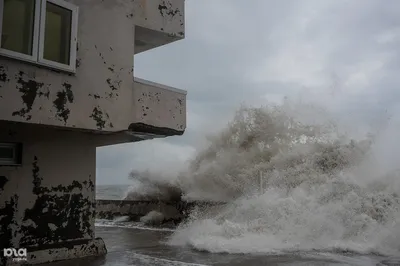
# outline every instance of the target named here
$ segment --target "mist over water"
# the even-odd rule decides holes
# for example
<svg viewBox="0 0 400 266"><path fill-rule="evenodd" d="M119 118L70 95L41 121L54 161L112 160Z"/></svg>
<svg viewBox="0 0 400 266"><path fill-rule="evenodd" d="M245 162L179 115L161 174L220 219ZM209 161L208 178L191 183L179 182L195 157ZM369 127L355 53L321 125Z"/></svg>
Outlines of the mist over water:
<svg viewBox="0 0 400 266"><path fill-rule="evenodd" d="M203 211L194 210L187 221L181 225L168 242L172 245L187 245L199 250L214 252L243 253L275 253L299 251L347 251L388 255L397 255L400 251L400 197L400 183L399 160L400 156L399 121L392 118L378 133L355 139L340 131L338 124L322 109L312 105L292 102L287 100L282 105L257 108L241 108L233 119L221 133L210 138L209 146L200 151L178 175L166 177L148 173L135 180L141 184L140 189L134 188L126 198L154 197L175 198L180 195L186 200L224 201L228 204Z"/></svg>

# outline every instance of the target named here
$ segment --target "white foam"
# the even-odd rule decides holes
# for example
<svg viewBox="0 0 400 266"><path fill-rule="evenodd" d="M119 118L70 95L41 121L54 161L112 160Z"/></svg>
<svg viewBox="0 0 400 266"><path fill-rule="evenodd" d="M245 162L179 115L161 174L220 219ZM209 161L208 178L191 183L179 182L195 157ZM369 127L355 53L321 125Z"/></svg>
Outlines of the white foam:
<svg viewBox="0 0 400 266"><path fill-rule="evenodd" d="M144 265L159 266L157 265L164 266L208 266L204 264L202 264L190 263L186 262L171 260L166 259L158 258L151 256L135 253L130 254L130 259L134 259L134 262L138 263L138 265Z"/></svg>
<svg viewBox="0 0 400 266"><path fill-rule="evenodd" d="M122 222L124 223L117 222L110 220L100 219L96 219L95 224L96 227L109 227L124 228L142 230L155 231L174 232L175 230L176 229L157 227L152 227L146 226L140 223L130 222Z"/></svg>
<svg viewBox="0 0 400 266"><path fill-rule="evenodd" d="M398 160L400 153L400 121L390 125L378 134L363 140L350 140L350 136L341 133L337 124L324 112L314 106L285 101L282 106L261 108L241 108L234 119L220 134L210 138L209 146L199 152L184 171L171 183L181 190L185 199L229 202L225 206L211 210L193 210L189 222L179 227L168 242L172 245L186 245L202 250L213 252L244 253L282 253L298 251L329 251L348 250L359 253L377 253L387 255L400 254L400 176ZM147 184L157 179L148 174Z"/></svg>
<svg viewBox="0 0 400 266"><path fill-rule="evenodd" d="M394 255L400 253L400 197L400 174L396 170L400 153L398 134L385 134L363 142L351 141L347 137L338 133L334 124L326 125L322 124L314 125L302 123L302 117L296 117L297 112L293 106L285 106L275 109L263 109L251 108L238 113L236 118L221 135L215 137L208 148L198 154L191 166L190 172L186 172L181 184L187 198L230 201L227 205L215 213L200 211L192 213L191 221L179 228L172 236L169 243L173 245L186 245L202 250L213 252L244 253L274 253L317 250L330 251L349 250L359 253L377 253L387 255ZM389 127L386 131L398 132L397 128Z"/></svg>
<svg viewBox="0 0 400 266"><path fill-rule="evenodd" d="M120 216L122 217L117 217L113 220L116 222L125 222L129 221L130 217L129 219L129 216Z"/></svg>

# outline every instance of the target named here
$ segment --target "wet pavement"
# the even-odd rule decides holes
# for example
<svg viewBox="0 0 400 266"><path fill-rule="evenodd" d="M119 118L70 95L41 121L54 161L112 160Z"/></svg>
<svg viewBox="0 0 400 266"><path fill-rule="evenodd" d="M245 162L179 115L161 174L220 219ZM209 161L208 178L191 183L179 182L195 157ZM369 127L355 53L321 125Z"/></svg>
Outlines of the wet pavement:
<svg viewBox="0 0 400 266"><path fill-rule="evenodd" d="M367 265L400 265L400 260L393 260L391 264L387 258L386 263L382 263L384 259L376 256L347 256L335 254L313 254L307 253L305 257L304 254L268 255L249 255L241 254L237 255L227 254L215 254L195 251L189 248L181 247L175 247L163 244L168 236L172 232L115 227L96 227L96 237L102 237L106 243L108 254L103 257L79 259L46 264L46 266L65 266L69 265L80 266L120 266L137 265L150 266L167 265L171 266L176 265L206 265L229 266L276 265Z"/></svg>

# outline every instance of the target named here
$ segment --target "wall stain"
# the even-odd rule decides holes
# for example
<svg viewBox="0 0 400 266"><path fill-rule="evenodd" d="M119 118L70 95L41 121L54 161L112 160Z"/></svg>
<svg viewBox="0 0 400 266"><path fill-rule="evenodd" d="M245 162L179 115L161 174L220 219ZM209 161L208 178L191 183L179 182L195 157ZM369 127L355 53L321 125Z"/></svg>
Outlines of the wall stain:
<svg viewBox="0 0 400 266"><path fill-rule="evenodd" d="M64 186L60 185L51 187L45 187L41 184L43 179L40 175L40 169L37 155L34 157L32 165L33 187L33 193L38 196L33 207L30 209L25 210L21 228L22 236L20 240L20 246L37 246L55 243L68 240L87 238L93 236L91 222L95 214L94 203L90 200L89 196L84 196L83 191L84 187L88 191L94 192L94 185L91 180L80 182L73 180L71 184ZM61 191L61 195L56 193ZM52 224L51 228L48 224Z"/></svg>
<svg viewBox="0 0 400 266"><path fill-rule="evenodd" d="M105 58L104 57L102 53L100 52L98 52L99 57L102 59L104 65L105 64L106 64ZM94 45L95 49L97 50L98 49L97 45Z"/></svg>
<svg viewBox="0 0 400 266"><path fill-rule="evenodd" d="M119 95L118 93L113 94L115 93L112 92L105 92L106 96L106 98L110 99L114 98L114 94L117 98Z"/></svg>
<svg viewBox="0 0 400 266"><path fill-rule="evenodd" d="M107 63L104 58L104 57L100 51L99 54L99 55L102 60L103 60L103 64L106 64Z"/></svg>
<svg viewBox="0 0 400 266"><path fill-rule="evenodd" d="M106 121L103 117L103 112L97 107L96 106L93 110L91 115L90 116L96 123L96 125L99 130L101 130L105 127ZM106 114L107 116L109 115L107 114Z"/></svg>
<svg viewBox="0 0 400 266"><path fill-rule="evenodd" d="M89 97L93 97L95 99L101 99L102 97L97 94L88 94Z"/></svg>
<svg viewBox="0 0 400 266"><path fill-rule="evenodd" d="M91 217L94 213L91 202L88 197L84 197L82 192L73 194L70 190L69 193L63 193L61 196L49 194L45 194L39 195L35 202L34 206L30 209L25 210L23 222L29 221L33 221L34 226L22 224L21 228L22 234L19 245L24 246L49 244L74 239L81 239L87 237L92 234L90 225ZM49 228L49 224L55 225L55 228ZM47 207L47 213L42 211Z"/></svg>
<svg viewBox="0 0 400 266"><path fill-rule="evenodd" d="M5 83L10 81L9 77L8 79L7 73L5 67L1 66L0 67L0 88L2 88L2 87L1 83ZM3 98L2 94L1 96L0 94L0 98Z"/></svg>
<svg viewBox="0 0 400 266"><path fill-rule="evenodd" d="M81 65L81 61L83 61L79 58L77 58L76 61L76 68L79 68Z"/></svg>
<svg viewBox="0 0 400 266"><path fill-rule="evenodd" d="M106 82L112 91L118 90L120 88L120 84L122 81L120 80L112 81L111 78L108 78L106 81Z"/></svg>
<svg viewBox="0 0 400 266"><path fill-rule="evenodd" d="M61 85L65 88L61 91L58 91L56 95L58 97L53 101L53 105L56 109L56 116L60 121L64 121L64 125L66 125L69 117L70 111L70 109L66 107L67 102L68 103L73 103L74 97L73 93L71 89L71 84L65 82Z"/></svg>
<svg viewBox="0 0 400 266"><path fill-rule="evenodd" d="M180 11L177 7L174 11L172 4L170 2L166 3L166 1L163 1L158 7L158 9L161 15L162 16L164 17L166 15L170 16L172 19L175 15L180 14Z"/></svg>
<svg viewBox="0 0 400 266"><path fill-rule="evenodd" d="M10 79L8 78L7 73L5 67L1 66L0 67L0 82L6 83L4 82L9 82Z"/></svg>
<svg viewBox="0 0 400 266"><path fill-rule="evenodd" d="M31 119L31 115L28 114L32 111L32 107L37 96L44 96L49 97L49 91L45 92L38 91L44 86L44 83L37 82L31 79L25 81L24 78L25 72L20 71L16 76L17 82L17 89L22 93L21 98L25 106L18 111L14 111L11 116L20 116L26 119L27 121Z"/></svg>
<svg viewBox="0 0 400 266"><path fill-rule="evenodd" d="M0 176L0 192L5 190L4 189L4 188L6 184L8 181L8 179L4 176Z"/></svg>

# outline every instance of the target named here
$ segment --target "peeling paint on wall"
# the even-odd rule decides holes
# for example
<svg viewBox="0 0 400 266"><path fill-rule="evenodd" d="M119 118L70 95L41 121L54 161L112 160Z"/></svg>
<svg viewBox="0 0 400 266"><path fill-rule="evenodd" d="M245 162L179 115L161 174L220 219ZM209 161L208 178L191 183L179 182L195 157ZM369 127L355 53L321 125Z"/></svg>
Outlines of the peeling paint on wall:
<svg viewBox="0 0 400 266"><path fill-rule="evenodd" d="M3 83L9 82L10 79L8 78L6 68L7 67L1 66L0 67L0 99L3 98L2 93L3 91L1 89L3 87L2 83L5 84Z"/></svg>
<svg viewBox="0 0 400 266"><path fill-rule="evenodd" d="M183 32L184 6L184 0L157 0L150 2L146 1L146 7L135 1L123 1L118 3L110 1L99 2L96 9L92 12L90 5L74 1L80 8L79 33L85 32L78 37L76 64L78 68L76 73L67 73L49 68L27 63L17 60L0 57L0 120L5 120L74 128L87 129L93 132L99 131L125 131L130 123L141 122L142 117L146 117L146 123L157 126L154 121L168 121L161 126L175 128L176 120L181 119L176 115L183 110L178 110L165 120L171 109L170 103L164 104L170 97L168 92L145 97L143 110L140 109L142 104L135 106L139 95L134 95L136 89L132 80L133 66L132 56L138 51L136 44L142 42L150 49L183 38L179 37L170 40L169 34L177 36L179 32ZM156 104L149 104L145 102L154 98ZM134 21L126 18L126 13ZM99 22L98 17L103 17ZM137 114L135 108L139 108Z"/></svg>
<svg viewBox="0 0 400 266"><path fill-rule="evenodd" d="M64 241L71 239L80 239L87 238L93 235L91 224L91 220L94 216L95 203L87 196L84 196L83 189L87 189L93 193L94 189L94 185L92 180L80 182L74 180L68 185L62 185L47 187L42 185L43 178L41 175L38 156L34 156L32 166L33 194L37 196L33 207L25 210L23 221L22 219L20 246L35 246L54 243Z"/></svg>
<svg viewBox="0 0 400 266"><path fill-rule="evenodd" d="M9 81L9 79L7 75L6 68L4 66L0 66L0 82L3 82L4 83Z"/></svg>
<svg viewBox="0 0 400 266"><path fill-rule="evenodd" d="M89 97L93 97L95 99L101 99L102 97L97 94L88 94Z"/></svg>
<svg viewBox="0 0 400 266"><path fill-rule="evenodd" d="M163 1L161 2L163 3L159 4L158 9L162 17L170 16L172 19L175 15L180 14L180 10L178 8L174 9L173 10L173 5L168 1Z"/></svg>
<svg viewBox="0 0 400 266"><path fill-rule="evenodd" d="M74 97L73 93L71 89L71 84L65 82L61 85L64 87L64 90L57 92L57 97L53 102L53 104L57 111L56 113L56 117L64 122L65 126L67 123L67 121L70 113L70 109L66 106L68 101L68 103L73 103Z"/></svg>
<svg viewBox="0 0 400 266"><path fill-rule="evenodd" d="M101 245L94 246L95 193L94 173L95 169L95 144L86 133L66 131L53 128L47 128L37 127L22 123L1 122L0 138L4 141L20 142L24 144L23 154L24 162L20 167L0 167L0 249L11 247L28 249L28 260L37 261L58 258L67 258L80 257L88 255L97 255L96 248L102 254ZM5 261L0 255L0 265L4 265Z"/></svg>
<svg viewBox="0 0 400 266"><path fill-rule="evenodd" d="M106 81L111 90L114 91L118 89L117 87L116 87L117 85L119 87L121 82L120 80L113 82L112 83L111 78L108 78ZM114 85L114 83L116 83L116 86Z"/></svg>
<svg viewBox="0 0 400 266"><path fill-rule="evenodd" d="M9 181L8 180L5 176L0 176L0 191L1 193L4 189L5 184Z"/></svg>
<svg viewBox="0 0 400 266"><path fill-rule="evenodd" d="M22 70L16 75L17 83L17 88L20 92L22 101L25 106L18 111L12 113L13 116L19 116L24 117L27 121L30 120L32 116L30 114L31 110L37 96L38 97L44 96L48 99L50 93L47 87L44 92L40 90L44 87L44 83L38 82L32 79L25 77L27 76Z"/></svg>
<svg viewBox="0 0 400 266"><path fill-rule="evenodd" d="M97 128L100 130L104 128L106 124L106 122L104 118L103 117L103 112L97 107L96 106L93 110L92 114L90 116L96 123Z"/></svg>

